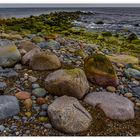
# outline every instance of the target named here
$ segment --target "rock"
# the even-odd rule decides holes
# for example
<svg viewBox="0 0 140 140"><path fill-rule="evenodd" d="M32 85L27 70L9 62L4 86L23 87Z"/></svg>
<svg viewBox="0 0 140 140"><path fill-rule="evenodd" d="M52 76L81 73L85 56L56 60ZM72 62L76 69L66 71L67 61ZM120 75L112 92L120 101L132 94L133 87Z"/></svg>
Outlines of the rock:
<svg viewBox="0 0 140 140"><path fill-rule="evenodd" d="M137 35L134 33L133 33L129 34L130 35L126 38L130 41L138 39Z"/></svg>
<svg viewBox="0 0 140 140"><path fill-rule="evenodd" d="M46 104L44 104L41 106L42 110L47 111L48 109L48 105Z"/></svg>
<svg viewBox="0 0 140 140"><path fill-rule="evenodd" d="M46 123L45 122L44 127L48 129L52 129L52 125L50 123Z"/></svg>
<svg viewBox="0 0 140 140"><path fill-rule="evenodd" d="M10 45L8 46L1 46L0 49L0 66L5 67L11 67L19 61L20 61L21 57L20 53L15 45Z"/></svg>
<svg viewBox="0 0 140 140"><path fill-rule="evenodd" d="M140 98L140 86L134 86L136 87L132 87L132 91L134 92L134 95Z"/></svg>
<svg viewBox="0 0 140 140"><path fill-rule="evenodd" d="M22 100L29 99L31 95L30 94L30 93L23 91L21 91L15 94L15 95L17 99Z"/></svg>
<svg viewBox="0 0 140 140"><path fill-rule="evenodd" d="M88 129L91 124L92 118L90 114L86 110L79 102L76 98L72 97L64 96L57 98L53 103L49 105L48 110L48 115L53 127L58 130L67 133L71 133L75 134L76 133L80 133L88 130Z"/></svg>
<svg viewBox="0 0 140 140"><path fill-rule="evenodd" d="M58 70L54 72L49 74L45 80L45 86L49 93L53 94L58 96L67 95L79 98L80 99L87 93L89 89L89 85L86 77L83 71L84 70L78 69L80 68L76 68L74 69L70 69L68 70L64 69Z"/></svg>
<svg viewBox="0 0 140 140"><path fill-rule="evenodd" d="M107 89L107 91L111 92L115 92L116 91L115 87L111 86L109 86L105 89Z"/></svg>
<svg viewBox="0 0 140 140"><path fill-rule="evenodd" d="M140 71L136 70L137 69L127 68L129 69L125 69L125 73L128 78L134 78L140 80Z"/></svg>
<svg viewBox="0 0 140 140"><path fill-rule="evenodd" d="M34 96L39 97L44 97L47 93L45 89L43 88L37 88L32 91L32 92Z"/></svg>
<svg viewBox="0 0 140 140"><path fill-rule="evenodd" d="M2 92L3 93L7 86L8 85L4 82L0 82L0 94Z"/></svg>
<svg viewBox="0 0 140 140"><path fill-rule="evenodd" d="M18 73L14 70L10 68L6 68L8 69L0 69L0 77L4 77L9 78L14 77L18 77Z"/></svg>
<svg viewBox="0 0 140 140"><path fill-rule="evenodd" d="M6 39L0 39L0 46L6 46L11 45L11 41L10 41Z"/></svg>
<svg viewBox="0 0 140 140"><path fill-rule="evenodd" d="M28 52L37 47L37 45L29 41L22 41L19 45L19 49L23 49L27 52Z"/></svg>
<svg viewBox="0 0 140 140"><path fill-rule="evenodd" d="M32 114L30 113L32 112L25 112L25 117L26 115L29 119L30 118Z"/></svg>
<svg viewBox="0 0 140 140"><path fill-rule="evenodd" d="M140 107L140 103L137 102L136 105L136 107Z"/></svg>
<svg viewBox="0 0 140 140"><path fill-rule="evenodd" d="M32 101L31 99L26 99L23 103L26 109L31 109L32 107L33 102Z"/></svg>
<svg viewBox="0 0 140 140"><path fill-rule="evenodd" d="M49 49L47 48L56 49L60 49L60 43L54 40L48 40L50 41L38 43L38 46L42 47L40 48Z"/></svg>
<svg viewBox="0 0 140 140"><path fill-rule="evenodd" d="M36 88L40 88L39 84L35 83L33 85L32 83L32 88L35 89Z"/></svg>
<svg viewBox="0 0 140 140"><path fill-rule="evenodd" d="M0 125L0 132L3 132L5 129L6 128L2 125Z"/></svg>
<svg viewBox="0 0 140 140"><path fill-rule="evenodd" d="M134 119L134 104L128 99L122 96L118 95L114 93L106 92L94 92L89 94L85 97L84 101L89 104L95 107L97 106L103 110L106 116L112 119L119 120L123 120L121 121L132 119Z"/></svg>
<svg viewBox="0 0 140 140"><path fill-rule="evenodd" d="M41 70L39 71L48 70L52 70L59 69L61 66L60 60L59 59L55 54L44 51L37 53L34 55L33 56L30 61L29 66L34 70Z"/></svg>
<svg viewBox="0 0 140 140"><path fill-rule="evenodd" d="M46 103L46 99L41 97L39 97L38 99L37 97L36 103L40 105L45 104Z"/></svg>
<svg viewBox="0 0 140 140"><path fill-rule="evenodd" d="M45 122L48 121L48 117L42 117L44 116L40 117L39 118L40 123L41 122Z"/></svg>
<svg viewBox="0 0 140 140"><path fill-rule="evenodd" d="M37 53L41 51L40 48L35 48L33 49L27 53L22 57L22 63L25 64L29 64L30 61L33 56Z"/></svg>
<svg viewBox="0 0 140 140"><path fill-rule="evenodd" d="M122 54L124 55L113 55L107 56L110 60L111 61L117 63L125 64L125 65L130 63L133 64L138 64L139 62L138 58L137 58L133 56L127 55Z"/></svg>
<svg viewBox="0 0 140 140"><path fill-rule="evenodd" d="M93 83L97 84L97 85L105 87L108 86L112 86L116 87L118 84L118 80L115 70L113 66L109 60L105 55L100 54L96 54L92 56L85 59L84 65L84 69L88 79Z"/></svg>
<svg viewBox="0 0 140 140"><path fill-rule="evenodd" d="M128 98L130 98L134 95L132 93L128 92L129 93L125 93L124 96Z"/></svg>
<svg viewBox="0 0 140 140"><path fill-rule="evenodd" d="M33 83L34 81L35 83L38 79L35 77L31 76L30 75L28 80Z"/></svg>
<svg viewBox="0 0 140 140"><path fill-rule="evenodd" d="M11 116L17 115L19 113L20 109L19 108L19 104L17 100L14 96L1 95L0 98L0 119L5 119Z"/></svg>
<svg viewBox="0 0 140 140"><path fill-rule="evenodd" d="M1 33L0 36L0 38L4 39L15 40L21 40L22 38L22 36L18 34L11 34Z"/></svg>
<svg viewBox="0 0 140 140"><path fill-rule="evenodd" d="M35 43L39 43L45 41L45 39L39 36L36 36L32 38L32 41Z"/></svg>
<svg viewBox="0 0 140 140"><path fill-rule="evenodd" d="M22 65L20 64L16 64L14 68L16 70L22 70Z"/></svg>

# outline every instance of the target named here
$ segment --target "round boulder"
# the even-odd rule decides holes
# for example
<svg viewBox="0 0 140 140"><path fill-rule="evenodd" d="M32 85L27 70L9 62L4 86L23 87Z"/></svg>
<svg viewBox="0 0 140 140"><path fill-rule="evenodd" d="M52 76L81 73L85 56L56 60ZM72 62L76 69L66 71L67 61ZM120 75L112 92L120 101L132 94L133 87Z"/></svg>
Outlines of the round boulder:
<svg viewBox="0 0 140 140"><path fill-rule="evenodd" d="M91 116L85 108L81 105L77 99L73 97L63 96L58 98L52 103L52 104L48 106L48 115L54 128L65 133L71 133L73 134L83 132L87 130L91 124L92 118Z"/></svg>
<svg viewBox="0 0 140 140"><path fill-rule="evenodd" d="M58 69L62 66L61 65L59 58L54 54L46 51L43 51L39 52L33 55L30 61L29 65L33 70L37 70L41 71L46 70L53 70Z"/></svg>
<svg viewBox="0 0 140 140"><path fill-rule="evenodd" d="M21 57L20 53L15 45L8 45L6 46L1 46L0 49L0 66L5 67L11 67L19 61L20 61Z"/></svg>
<svg viewBox="0 0 140 140"><path fill-rule="evenodd" d="M54 72L49 74L46 79L45 82L45 86L49 93L59 96L66 95L72 96L77 98L80 99L87 93L89 89L89 85L85 74L82 69L76 68L74 69L70 69L68 70L64 69L58 70Z"/></svg>

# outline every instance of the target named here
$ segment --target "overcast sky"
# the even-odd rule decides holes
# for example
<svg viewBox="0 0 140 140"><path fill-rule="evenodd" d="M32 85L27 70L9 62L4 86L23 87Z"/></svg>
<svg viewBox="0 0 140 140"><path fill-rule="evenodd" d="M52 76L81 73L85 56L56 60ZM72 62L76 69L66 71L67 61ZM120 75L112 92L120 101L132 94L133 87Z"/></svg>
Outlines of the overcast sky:
<svg viewBox="0 0 140 140"><path fill-rule="evenodd" d="M0 4L0 8L10 8L8 7L12 8L23 7L23 8L26 7L140 7L140 3L138 4Z"/></svg>

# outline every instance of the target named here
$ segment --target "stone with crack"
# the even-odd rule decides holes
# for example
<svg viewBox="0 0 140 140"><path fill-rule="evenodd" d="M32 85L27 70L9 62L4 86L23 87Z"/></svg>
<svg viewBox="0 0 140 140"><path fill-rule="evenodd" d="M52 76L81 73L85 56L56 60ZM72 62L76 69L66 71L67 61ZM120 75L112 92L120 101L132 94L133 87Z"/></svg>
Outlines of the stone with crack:
<svg viewBox="0 0 140 140"><path fill-rule="evenodd" d="M70 133L73 134L83 132L87 130L91 124L92 118L90 114L88 112L79 102L76 98L68 96L64 96L57 98L50 106L49 104L48 110L49 120L50 118L53 127L58 130L66 133Z"/></svg>

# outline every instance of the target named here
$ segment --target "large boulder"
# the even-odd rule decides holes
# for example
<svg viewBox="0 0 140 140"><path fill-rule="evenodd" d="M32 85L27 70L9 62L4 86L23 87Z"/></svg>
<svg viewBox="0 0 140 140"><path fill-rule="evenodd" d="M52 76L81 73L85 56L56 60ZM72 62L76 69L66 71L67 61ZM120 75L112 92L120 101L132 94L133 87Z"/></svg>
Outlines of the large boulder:
<svg viewBox="0 0 140 140"><path fill-rule="evenodd" d="M59 96L66 95L72 96L80 99L87 93L89 89L89 85L86 77L83 71L84 70L78 69L80 68L76 68L74 69L70 69L68 70L64 69L58 70L54 72L49 74L45 80L45 86L49 93Z"/></svg>
<svg viewBox="0 0 140 140"><path fill-rule="evenodd" d="M36 53L41 52L41 49L37 47L37 48L32 49L32 50L25 54L22 58L22 63L27 65L27 63L28 65L31 59Z"/></svg>
<svg viewBox="0 0 140 140"><path fill-rule="evenodd" d="M27 52L28 52L37 47L38 46L33 43L29 41L22 41L19 45L19 49L23 49Z"/></svg>
<svg viewBox="0 0 140 140"><path fill-rule="evenodd" d="M88 79L92 82L98 85L106 87L107 86L117 86L118 82L118 79L114 68L110 61L105 55L101 54L94 54L94 55L85 59L84 65L84 69Z"/></svg>
<svg viewBox="0 0 140 140"><path fill-rule="evenodd" d="M117 55L113 54L115 55L109 55L107 56L110 60L111 61L116 63L129 64L129 63L134 64L138 64L139 62L138 58L137 58L133 56L123 54L121 55Z"/></svg>
<svg viewBox="0 0 140 140"><path fill-rule="evenodd" d="M134 104L128 99L122 96L118 95L114 93L106 92L94 92L89 94L85 97L84 101L89 104L95 107L97 106L103 110L106 116L112 119L119 120L123 120L121 121L132 119L134 119Z"/></svg>
<svg viewBox="0 0 140 140"><path fill-rule="evenodd" d="M39 52L33 55L30 61L29 66L34 70L44 71L45 70L52 70L59 69L61 67L61 63L59 59L55 54L45 51L40 51L42 52Z"/></svg>
<svg viewBox="0 0 140 140"><path fill-rule="evenodd" d="M19 104L16 98L17 97L11 96L1 95L0 98L0 119L5 119L12 116L17 115L20 111Z"/></svg>
<svg viewBox="0 0 140 140"><path fill-rule="evenodd" d="M60 131L67 133L78 133L83 132L87 130L91 124L92 118L91 116L85 108L81 105L77 99L73 97L63 96L58 98L53 102L53 103L48 106L48 115L54 128Z"/></svg>
<svg viewBox="0 0 140 140"><path fill-rule="evenodd" d="M19 61L20 61L21 57L20 53L15 45L10 45L6 46L0 46L0 66L5 67L11 67Z"/></svg>

